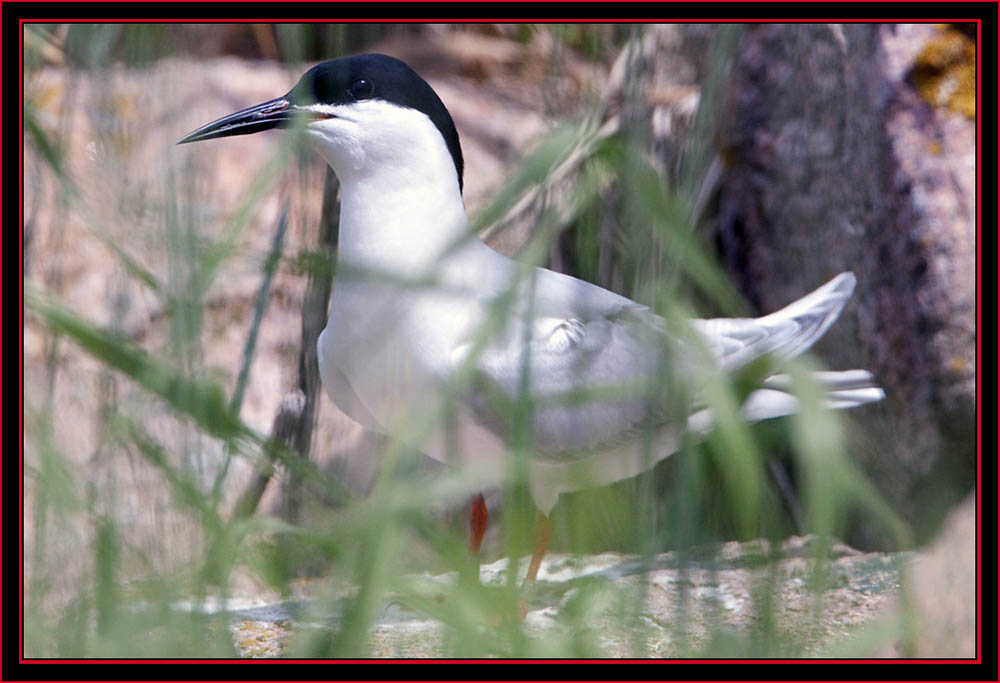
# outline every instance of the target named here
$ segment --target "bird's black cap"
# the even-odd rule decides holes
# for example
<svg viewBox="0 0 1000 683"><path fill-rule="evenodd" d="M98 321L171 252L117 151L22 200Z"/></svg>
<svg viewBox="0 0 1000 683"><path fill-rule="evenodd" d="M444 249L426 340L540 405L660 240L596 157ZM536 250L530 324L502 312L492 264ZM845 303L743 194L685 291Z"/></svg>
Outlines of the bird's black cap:
<svg viewBox="0 0 1000 683"><path fill-rule="evenodd" d="M363 99L379 99L422 112L428 116L441 133L452 156L461 186L464 166L458 134L448 110L428 83L403 61L383 54L361 54L320 63L306 72L286 97L292 105L304 105L317 103L346 104Z"/></svg>

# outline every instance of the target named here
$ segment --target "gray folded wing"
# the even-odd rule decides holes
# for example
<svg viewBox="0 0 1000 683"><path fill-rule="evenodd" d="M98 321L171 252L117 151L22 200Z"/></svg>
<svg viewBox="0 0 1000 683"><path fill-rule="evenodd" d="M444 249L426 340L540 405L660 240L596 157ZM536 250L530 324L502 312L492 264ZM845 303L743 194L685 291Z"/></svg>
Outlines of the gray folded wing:
<svg viewBox="0 0 1000 683"><path fill-rule="evenodd" d="M845 271L818 289L776 312L759 318L722 318L692 321L692 325L702 334L725 371L732 371L768 353L784 358L797 356L812 346L835 321L853 292L856 282L852 273Z"/></svg>
<svg viewBox="0 0 1000 683"><path fill-rule="evenodd" d="M465 398L465 405L479 423L508 440L516 429L531 430L527 435L540 457L575 458L635 436L645 425L668 422L670 398L662 385L667 377L686 369L667 366L670 357L678 359L663 320L635 303L592 285L545 270L546 281L537 283L548 298L534 299L532 307L513 314L502 335L485 348L477 362L474 383ZM732 371L767 353L789 358L808 349L836 319L854 289L854 275L845 272L810 294L775 313L756 319L692 320L723 371ZM839 373L816 373L827 392L828 406L846 407L882 398L882 393L864 370ZM746 419L757 420L794 413L799 399L789 392L790 380L776 375L749 396L743 408ZM707 414L697 422L707 427L712 420ZM687 353L683 362L690 362L696 355ZM531 402L528 410L518 399Z"/></svg>

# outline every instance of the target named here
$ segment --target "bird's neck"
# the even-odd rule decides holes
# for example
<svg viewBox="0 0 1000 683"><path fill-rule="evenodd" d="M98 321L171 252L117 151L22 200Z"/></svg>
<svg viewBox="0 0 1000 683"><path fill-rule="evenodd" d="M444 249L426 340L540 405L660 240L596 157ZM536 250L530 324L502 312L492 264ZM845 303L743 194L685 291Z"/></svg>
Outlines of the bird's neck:
<svg viewBox="0 0 1000 683"><path fill-rule="evenodd" d="M457 180L454 174L423 174L415 169L404 170L388 168L359 177L347 174L341 180L341 213L338 249L338 259L363 267L383 268L401 274L422 275L435 266L450 248L468 234L469 225Z"/></svg>

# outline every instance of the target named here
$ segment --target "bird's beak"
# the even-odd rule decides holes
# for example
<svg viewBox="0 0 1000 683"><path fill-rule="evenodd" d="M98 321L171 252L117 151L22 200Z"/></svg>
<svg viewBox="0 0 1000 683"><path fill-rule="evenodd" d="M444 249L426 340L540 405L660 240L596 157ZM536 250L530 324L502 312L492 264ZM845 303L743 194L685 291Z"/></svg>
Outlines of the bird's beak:
<svg viewBox="0 0 1000 683"><path fill-rule="evenodd" d="M239 111L202 126L178 141L179 144L230 136L250 134L272 129L289 127L292 123L294 111L286 97L280 97Z"/></svg>

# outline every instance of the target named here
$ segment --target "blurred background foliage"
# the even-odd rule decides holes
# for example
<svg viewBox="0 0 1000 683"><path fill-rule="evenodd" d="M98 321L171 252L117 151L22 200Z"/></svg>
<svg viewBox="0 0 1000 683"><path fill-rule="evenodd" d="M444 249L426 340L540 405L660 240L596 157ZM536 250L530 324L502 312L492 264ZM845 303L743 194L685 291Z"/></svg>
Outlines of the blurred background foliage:
<svg viewBox="0 0 1000 683"><path fill-rule="evenodd" d="M29 24L25 26L25 277L29 362L25 370L25 655L45 657L231 656L237 653L225 621L175 606L184 601L203 607L252 587L294 598L301 575L320 573L335 581L317 603L341 615L334 625L298 629L284 654L355 657L370 653L369 633L386 599L432 614L450 627L442 653L447 656L604 656L607 652L591 637L531 639L508 621L497 627L497 639L474 637L485 611L516 612L519 596L513 572L494 595L467 581L435 587L447 597L434 597L410 575L415 568L437 572L467 566L461 477L445 475L414 488L426 464L394 442L400 461L377 477L371 495L348 490L241 413L245 377L253 363L263 308L272 292L292 310L301 306L301 290L281 286L282 278L328 277L330 258L314 245L320 210L315 188L322 186L323 169L293 144L247 160L241 185L210 201L212 166L195 155L166 155L180 131L163 123L179 113L176 84L151 74L137 102L159 116L141 135L163 138L153 158L120 154L115 146L128 96L117 90L123 73L145 75L165 58L276 60L288 66L289 84L305 63L397 42L431 43L441 31L523 45L544 38L555 69L564 54L608 72L630 40L641 41L645 28L626 24L545 25L291 24ZM615 289L671 316L748 313L711 254L711 241L696 230L726 69L741 28L723 25L705 33L706 58L695 78L701 91L680 159L652 161L642 98L624 88L613 107L600 101L600 84L556 114L562 128L516 167L491 202L475 213L484 234L497 235L508 227L507 206L532 192L534 242L521 239L523 256ZM751 426L722 416L719 431L704 444L690 443L648 474L598 490L565 494L553 514L553 551L639 553L645 560L671 549L679 567L700 566L718 542L817 533L815 558L826 559L849 514L862 515L892 549L910 544L907 528L852 465L841 442L841 417L820 411L814 396L801 417ZM814 643L777 625L775 596L762 589L754 598L755 623L746 637L729 634L718 615L709 618L708 637L690 642L683 633L692 603L683 595L669 654L695 656L796 656ZM596 604L637 629L631 643L635 656L663 655L644 640L641 616L647 584L606 589L585 582L565 616L572 629L585 626ZM275 468L296 473L312 492L334 504L294 519L277 508L258 510L252 481L270 478ZM535 512L516 489L490 501L504 530L494 556L517 556L527 551ZM54 247L112 254L109 270L93 276L91 293L66 288L74 278L45 256ZM89 421L78 435L67 433L60 401L80 402ZM132 300L143 301L159 334L137 331L127 311ZM116 179L95 178L69 159L81 148ZM750 389L754 376L719 387L719 402L735 402ZM237 304L225 289L244 275L255 283ZM822 560L809 575L817 597L829 582ZM112 314L98 318L80 309L87 299L99 299ZM214 318L222 308L243 327L239 337ZM80 146L79 109L92 126L90 143ZM225 372L208 343L229 348ZM601 130L610 110L620 119L612 133ZM554 183L550 177L568 163L572 171ZM81 232L59 233L71 218ZM764 577L778 571L762 557Z"/></svg>
<svg viewBox="0 0 1000 683"><path fill-rule="evenodd" d="M361 52L379 41L426 37L428 25L420 23L353 24L288 22L275 24L252 23L190 24L89 24L31 24L26 27L25 69L35 69L46 63L81 68L104 68L115 63L130 67L144 67L161 58L181 56L201 59L230 56L246 59L275 60L290 64L329 59L333 55ZM638 30L635 24L450 24L446 30L481 36L502 36L517 43L528 43L539 31L549 34L563 47L586 59L598 61L614 59L626 40Z"/></svg>

